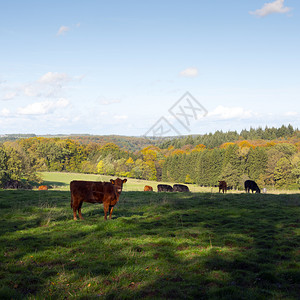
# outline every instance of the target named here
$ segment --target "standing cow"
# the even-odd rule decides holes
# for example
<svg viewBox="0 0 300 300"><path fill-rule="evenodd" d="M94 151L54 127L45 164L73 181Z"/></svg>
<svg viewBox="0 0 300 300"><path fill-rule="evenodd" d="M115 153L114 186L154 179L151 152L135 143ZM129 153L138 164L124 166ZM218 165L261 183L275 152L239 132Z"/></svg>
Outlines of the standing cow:
<svg viewBox="0 0 300 300"><path fill-rule="evenodd" d="M256 191L256 193L260 193L260 190L256 182L252 180L246 180L244 184L245 190L248 194L249 193L251 189L253 194L254 191Z"/></svg>
<svg viewBox="0 0 300 300"><path fill-rule="evenodd" d="M188 186L180 184L174 184L173 187L173 191L176 192L190 192Z"/></svg>
<svg viewBox="0 0 300 300"><path fill-rule="evenodd" d="M104 213L104 219L107 220L107 215L109 212L109 219L111 219L112 214L114 206L119 200L120 195L122 191L123 184L128 180L126 179L123 180L119 178L115 180L111 179L110 182L103 182L81 181L73 181L70 183L71 199L71 207L73 211L74 220L77 220L77 210L80 219L83 219L81 212L81 209L83 202L96 203L103 203Z"/></svg>
<svg viewBox="0 0 300 300"><path fill-rule="evenodd" d="M226 181L219 181L219 194L222 189L223 193L227 191L227 185Z"/></svg>
<svg viewBox="0 0 300 300"><path fill-rule="evenodd" d="M173 192L173 190L172 186L164 184L161 184L157 185L157 188L158 192Z"/></svg>

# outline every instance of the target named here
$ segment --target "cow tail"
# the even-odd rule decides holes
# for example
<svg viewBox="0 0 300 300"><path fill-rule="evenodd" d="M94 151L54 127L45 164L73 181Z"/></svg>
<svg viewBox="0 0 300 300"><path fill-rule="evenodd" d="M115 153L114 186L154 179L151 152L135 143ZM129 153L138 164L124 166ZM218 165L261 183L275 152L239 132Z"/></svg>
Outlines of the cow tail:
<svg viewBox="0 0 300 300"><path fill-rule="evenodd" d="M70 205L72 209L73 207L73 195L74 183L72 180L70 183L70 188L71 200Z"/></svg>

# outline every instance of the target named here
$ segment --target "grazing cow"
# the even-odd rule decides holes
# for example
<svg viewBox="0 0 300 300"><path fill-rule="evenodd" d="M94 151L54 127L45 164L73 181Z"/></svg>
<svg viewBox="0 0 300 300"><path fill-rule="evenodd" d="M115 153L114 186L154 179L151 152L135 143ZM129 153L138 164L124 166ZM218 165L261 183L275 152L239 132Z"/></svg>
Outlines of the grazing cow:
<svg viewBox="0 0 300 300"><path fill-rule="evenodd" d="M109 213L109 219L111 219L112 214L114 206L119 200L120 195L122 191L123 184L128 180L126 179L123 180L119 178L115 180L111 179L110 182L102 182L80 181L73 181L70 183L71 199L71 208L73 208L73 212L74 220L77 220L77 210L80 219L83 219L81 212L81 209L83 202L96 203L103 203L104 213L104 219L107 220L107 213Z"/></svg>
<svg viewBox="0 0 300 300"><path fill-rule="evenodd" d="M173 191L176 192L190 192L188 186L180 184L174 184L173 187Z"/></svg>
<svg viewBox="0 0 300 300"><path fill-rule="evenodd" d="M38 187L38 190L48 190L48 189L47 185L42 185Z"/></svg>
<svg viewBox="0 0 300 300"><path fill-rule="evenodd" d="M173 190L172 186L163 184L159 184L158 186L157 184L157 188L158 192L173 192Z"/></svg>
<svg viewBox="0 0 300 300"><path fill-rule="evenodd" d="M153 191L153 188L150 186L146 185L144 188L144 191Z"/></svg>
<svg viewBox="0 0 300 300"><path fill-rule="evenodd" d="M219 181L219 194L222 189L223 193L227 191L227 185L226 181Z"/></svg>
<svg viewBox="0 0 300 300"><path fill-rule="evenodd" d="M256 193L260 193L260 190L258 186L255 181L250 180L246 180L244 184L245 190L248 194L250 191L251 189L253 194L253 191L256 191Z"/></svg>

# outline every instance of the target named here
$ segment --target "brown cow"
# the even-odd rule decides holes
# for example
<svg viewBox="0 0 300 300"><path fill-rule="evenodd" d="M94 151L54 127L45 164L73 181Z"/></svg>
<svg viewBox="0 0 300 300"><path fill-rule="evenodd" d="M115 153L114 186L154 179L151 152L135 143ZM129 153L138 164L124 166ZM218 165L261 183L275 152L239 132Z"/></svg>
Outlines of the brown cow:
<svg viewBox="0 0 300 300"><path fill-rule="evenodd" d="M222 189L223 193L227 191L227 183L224 181L219 181L219 194Z"/></svg>
<svg viewBox="0 0 300 300"><path fill-rule="evenodd" d="M42 185L38 187L38 190L48 190L48 189L47 185Z"/></svg>
<svg viewBox="0 0 300 300"><path fill-rule="evenodd" d="M144 191L153 191L153 188L150 186L146 185L144 188Z"/></svg>
<svg viewBox="0 0 300 300"><path fill-rule="evenodd" d="M110 182L102 182L80 181L73 181L70 183L71 199L71 208L73 208L73 212L74 220L77 220L77 210L80 219L83 219L81 212L81 209L83 202L96 203L103 203L104 213L104 219L107 220L107 214L109 211L109 219L111 219L112 214L114 206L119 200L120 195L122 191L123 184L128 180L126 179L123 180L119 178L115 180L111 179Z"/></svg>

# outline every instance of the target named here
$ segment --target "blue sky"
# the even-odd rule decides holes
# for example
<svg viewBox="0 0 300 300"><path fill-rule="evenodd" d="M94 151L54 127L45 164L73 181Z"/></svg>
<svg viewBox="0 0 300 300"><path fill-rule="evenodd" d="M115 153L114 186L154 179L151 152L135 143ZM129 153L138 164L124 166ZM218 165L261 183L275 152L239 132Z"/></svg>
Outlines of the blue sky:
<svg viewBox="0 0 300 300"><path fill-rule="evenodd" d="M90 1L31 1L0 1L0 133L72 134L81 133L98 134L143 135L162 118L174 129L181 134L200 134L223 130L239 130L262 126L280 126L288 123L300 128L300 33L300 4L298 0L254 0L232 1L217 0L209 1ZM188 91L206 111L198 111L197 117L188 116L188 126L183 126L169 109Z"/></svg>

